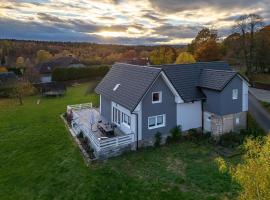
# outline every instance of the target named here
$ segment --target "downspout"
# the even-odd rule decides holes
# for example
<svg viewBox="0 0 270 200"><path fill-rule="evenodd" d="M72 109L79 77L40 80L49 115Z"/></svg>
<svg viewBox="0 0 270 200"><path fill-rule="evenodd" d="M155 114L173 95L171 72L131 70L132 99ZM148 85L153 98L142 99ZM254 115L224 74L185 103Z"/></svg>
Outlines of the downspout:
<svg viewBox="0 0 270 200"><path fill-rule="evenodd" d="M203 104L205 100L202 100L201 103L202 117L202 134L204 130L204 108Z"/></svg>
<svg viewBox="0 0 270 200"><path fill-rule="evenodd" d="M136 116L136 149L137 151L139 147L138 136L138 130L139 132L138 127L139 127L138 124L139 118L138 113L134 113Z"/></svg>

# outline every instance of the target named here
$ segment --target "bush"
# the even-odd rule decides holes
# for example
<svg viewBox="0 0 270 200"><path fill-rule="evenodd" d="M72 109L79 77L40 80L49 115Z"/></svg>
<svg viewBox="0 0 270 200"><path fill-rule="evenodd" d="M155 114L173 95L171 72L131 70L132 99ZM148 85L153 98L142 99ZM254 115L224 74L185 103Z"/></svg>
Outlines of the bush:
<svg viewBox="0 0 270 200"><path fill-rule="evenodd" d="M160 131L159 133L158 131L155 135L155 141L154 146L156 147L160 147L162 138L161 135Z"/></svg>
<svg viewBox="0 0 270 200"><path fill-rule="evenodd" d="M108 72L110 67L105 65L101 66L88 67L80 68L57 68L53 70L52 75L52 80L55 81L65 81L83 79L87 79L105 76L107 72Z"/></svg>
<svg viewBox="0 0 270 200"><path fill-rule="evenodd" d="M233 148L238 146L242 144L244 141L245 137L246 136L240 133L234 132L230 131L232 132L226 133L220 136L219 144L222 146L227 147Z"/></svg>
<svg viewBox="0 0 270 200"><path fill-rule="evenodd" d="M185 137L186 140L191 141L197 141L201 136L197 131L197 129L189 129L187 135Z"/></svg>
<svg viewBox="0 0 270 200"><path fill-rule="evenodd" d="M170 143L172 142L179 141L181 139L182 133L181 126L177 126L175 127L170 130L171 136L168 136L166 140L166 143Z"/></svg>
<svg viewBox="0 0 270 200"><path fill-rule="evenodd" d="M84 136L83 132L81 130L77 136L77 138L82 139Z"/></svg>

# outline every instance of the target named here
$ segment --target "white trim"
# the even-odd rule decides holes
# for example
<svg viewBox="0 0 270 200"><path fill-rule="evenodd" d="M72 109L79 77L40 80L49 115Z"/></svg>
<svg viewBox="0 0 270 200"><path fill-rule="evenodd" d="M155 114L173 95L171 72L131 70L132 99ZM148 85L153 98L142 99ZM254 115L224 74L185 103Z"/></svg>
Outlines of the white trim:
<svg viewBox="0 0 270 200"><path fill-rule="evenodd" d="M147 123L148 125L148 129L151 129L149 130L163 127L167 126L166 125L166 114L161 114L163 115L149 116L148 119L148 123ZM149 119L151 118L155 118L155 126L149 127ZM163 122L162 124L158 125L157 124L157 118L159 117L162 116Z"/></svg>
<svg viewBox="0 0 270 200"><path fill-rule="evenodd" d="M157 92L152 92L152 104L161 103L162 103L162 91L155 91ZM153 101L153 95L156 93L160 94L159 95L159 100L157 101Z"/></svg>
<svg viewBox="0 0 270 200"><path fill-rule="evenodd" d="M137 133L135 134L138 134L138 139L139 141L142 140L142 102L140 102L135 109L134 112L135 114L136 112L137 116L136 120L138 120L138 123L137 121L136 126L137 126L139 127L135 128ZM136 139L134 140L137 140L137 136Z"/></svg>
<svg viewBox="0 0 270 200"><path fill-rule="evenodd" d="M100 95L100 102L99 109L99 113L102 114L101 111L103 110L101 109L102 103L102 98L100 93L99 97Z"/></svg>
<svg viewBox="0 0 270 200"><path fill-rule="evenodd" d="M249 88L248 84L244 81L242 81L242 110L243 112L248 111L248 92Z"/></svg>

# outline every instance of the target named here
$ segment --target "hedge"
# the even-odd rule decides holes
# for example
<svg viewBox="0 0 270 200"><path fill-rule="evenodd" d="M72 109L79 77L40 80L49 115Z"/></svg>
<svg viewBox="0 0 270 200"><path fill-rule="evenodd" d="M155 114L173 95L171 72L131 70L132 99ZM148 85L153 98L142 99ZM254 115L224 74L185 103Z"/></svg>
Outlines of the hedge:
<svg viewBox="0 0 270 200"><path fill-rule="evenodd" d="M53 70L52 75L52 80L55 81L66 81L93 78L105 76L105 74L109 71L110 67L108 66L94 66L96 67L77 68L57 68Z"/></svg>

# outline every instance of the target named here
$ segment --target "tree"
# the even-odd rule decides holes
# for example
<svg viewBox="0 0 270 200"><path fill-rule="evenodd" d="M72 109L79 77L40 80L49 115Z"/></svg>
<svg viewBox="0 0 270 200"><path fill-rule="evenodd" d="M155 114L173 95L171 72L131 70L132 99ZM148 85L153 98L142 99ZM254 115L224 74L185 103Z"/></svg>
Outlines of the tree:
<svg viewBox="0 0 270 200"><path fill-rule="evenodd" d="M40 63L48 61L53 57L51 53L45 50L39 50L37 53L37 62Z"/></svg>
<svg viewBox="0 0 270 200"><path fill-rule="evenodd" d="M195 55L195 59L198 61L204 61L206 62L211 61L215 61L220 60L221 56L220 57L219 47L216 41L214 40L204 41L197 49L196 47Z"/></svg>
<svg viewBox="0 0 270 200"><path fill-rule="evenodd" d="M192 54L191 54L187 52L182 52L182 54L181 52L177 58L175 63L178 64L184 64L191 63L195 63L196 61Z"/></svg>
<svg viewBox="0 0 270 200"><path fill-rule="evenodd" d="M20 105L23 105L23 97L26 96L31 95L35 92L34 88L31 84L31 83L25 80L21 79L14 82L10 85L9 84L10 89L9 96L13 98L17 98L18 100Z"/></svg>
<svg viewBox="0 0 270 200"><path fill-rule="evenodd" d="M260 68L261 71L265 72L265 71L269 72L270 70L270 31L270 26L267 26L262 29L256 34L256 43L255 48L256 46L255 53L255 59L257 64Z"/></svg>
<svg viewBox="0 0 270 200"><path fill-rule="evenodd" d="M9 71L4 67L1 67L0 65L0 73L7 72Z"/></svg>
<svg viewBox="0 0 270 200"><path fill-rule="evenodd" d="M24 63L25 63L24 58L20 56L20 58L19 56L16 60L16 66L17 68L21 68L25 66Z"/></svg>
<svg viewBox="0 0 270 200"><path fill-rule="evenodd" d="M243 52L244 57L244 61L247 69L247 75L250 76L251 71L254 64L254 44L255 46L254 38L254 34L263 24L263 18L258 15L254 14L251 14L247 15L243 15L239 17L239 18L235 20L235 24L233 27L233 31L241 34L241 48Z"/></svg>
<svg viewBox="0 0 270 200"><path fill-rule="evenodd" d="M36 83L40 82L40 75L37 69L33 67L27 67L24 72L23 75L24 80L29 81L31 83Z"/></svg>
<svg viewBox="0 0 270 200"><path fill-rule="evenodd" d="M199 48L202 44L211 40L217 41L218 37L218 35L217 30L214 29L204 28L200 31L199 31L197 35L193 41L188 46L188 52L194 54L197 48Z"/></svg>
<svg viewBox="0 0 270 200"><path fill-rule="evenodd" d="M217 158L216 161L218 163L220 171L224 173L227 172L232 176L232 178L240 184L242 188L242 191L237 199L244 200L250 200L259 199L263 200L269 199L270 193L270 135L262 139L261 138L253 139L247 139L244 145L244 149L246 150L245 154L243 157L243 161L239 164L235 166L230 166L221 158Z"/></svg>
<svg viewBox="0 0 270 200"><path fill-rule="evenodd" d="M175 50L171 47L166 46L162 46L162 47L155 48L150 54L150 59L151 63L155 64L156 65L166 64L170 64L175 62L176 56Z"/></svg>

